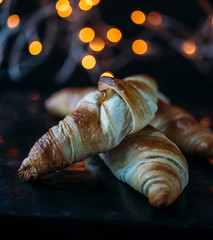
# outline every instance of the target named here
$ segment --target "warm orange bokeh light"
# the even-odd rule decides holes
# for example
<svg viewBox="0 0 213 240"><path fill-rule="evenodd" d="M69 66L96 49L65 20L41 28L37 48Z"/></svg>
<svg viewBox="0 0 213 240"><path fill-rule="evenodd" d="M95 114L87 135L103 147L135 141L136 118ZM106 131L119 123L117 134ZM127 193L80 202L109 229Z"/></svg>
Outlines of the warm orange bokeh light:
<svg viewBox="0 0 213 240"><path fill-rule="evenodd" d="M212 165L213 163L213 158L209 158L208 160Z"/></svg>
<svg viewBox="0 0 213 240"><path fill-rule="evenodd" d="M84 27L86 28L81 29L79 33L79 39L83 42L87 43L92 41L94 39L95 35L95 33L93 29L88 27Z"/></svg>
<svg viewBox="0 0 213 240"><path fill-rule="evenodd" d="M106 76L107 77L114 77L114 74L112 72L108 71L104 72L103 72L100 77Z"/></svg>
<svg viewBox="0 0 213 240"><path fill-rule="evenodd" d="M120 30L116 28L112 28L107 31L107 36L108 40L114 43L119 42L121 40L122 36L122 34Z"/></svg>
<svg viewBox="0 0 213 240"><path fill-rule="evenodd" d="M147 20L149 24L156 26L160 25L162 22L162 17L160 13L153 11L154 12L150 12L147 17Z"/></svg>
<svg viewBox="0 0 213 240"><path fill-rule="evenodd" d="M98 37L94 38L89 44L89 47L94 51L99 51L103 50L104 46L105 48L105 43L103 39Z"/></svg>
<svg viewBox="0 0 213 240"><path fill-rule="evenodd" d="M141 11L137 10L135 11L133 11L131 15L131 20L136 24L143 24L145 22L146 18L145 14Z"/></svg>
<svg viewBox="0 0 213 240"><path fill-rule="evenodd" d="M79 3L79 8L84 11L87 11L91 9L93 5L93 2L90 0L80 0Z"/></svg>
<svg viewBox="0 0 213 240"><path fill-rule="evenodd" d="M14 28L18 26L20 22L20 19L18 15L14 14L14 15L9 16L7 20L7 26L10 28Z"/></svg>
<svg viewBox="0 0 213 240"><path fill-rule="evenodd" d="M0 0L0 5L3 1L4 0Z"/></svg>
<svg viewBox="0 0 213 240"><path fill-rule="evenodd" d="M33 55L38 55L42 50L42 44L38 41L34 41L30 43L29 48L29 52Z"/></svg>
<svg viewBox="0 0 213 240"><path fill-rule="evenodd" d="M182 52L188 55L190 55L194 54L196 50L196 46L194 42L189 40L186 41L185 40L181 46L181 50L184 51Z"/></svg>
<svg viewBox="0 0 213 240"><path fill-rule="evenodd" d="M58 0L56 4L56 7L57 11L62 12L63 12L67 11L70 6L70 4L68 0Z"/></svg>
<svg viewBox="0 0 213 240"><path fill-rule="evenodd" d="M145 54L147 52L148 48L147 44L144 40L140 39L136 40L135 40L132 45L132 49L134 52L135 53L139 55Z"/></svg>
<svg viewBox="0 0 213 240"><path fill-rule="evenodd" d="M94 56L90 55L87 55L83 57L82 60L82 66L86 69L91 69L95 67L96 63L96 58L95 60Z"/></svg>
<svg viewBox="0 0 213 240"><path fill-rule="evenodd" d="M70 5L66 11L58 11L58 15L63 18L65 18L71 15L72 11L72 7Z"/></svg>
<svg viewBox="0 0 213 240"><path fill-rule="evenodd" d="M99 4L100 0L91 0L93 4L94 7L96 5Z"/></svg>

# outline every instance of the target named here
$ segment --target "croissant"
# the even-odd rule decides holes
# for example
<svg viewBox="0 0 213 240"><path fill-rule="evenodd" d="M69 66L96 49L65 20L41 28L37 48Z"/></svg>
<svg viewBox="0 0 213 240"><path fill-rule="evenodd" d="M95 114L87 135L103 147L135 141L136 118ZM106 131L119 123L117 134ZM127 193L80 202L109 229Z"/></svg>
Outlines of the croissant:
<svg viewBox="0 0 213 240"><path fill-rule="evenodd" d="M48 111L53 115L60 117L64 117L70 113L74 111L79 101L85 96L89 93L96 90L98 88L94 87L80 87L82 88L76 87L72 87L74 88L66 88L61 90L57 92L52 94L45 102L45 106ZM70 110L71 108L71 112Z"/></svg>
<svg viewBox="0 0 213 240"><path fill-rule="evenodd" d="M116 147L104 153L100 154L100 156L116 177L120 180L128 184L141 193L148 197L150 204L156 207L164 207L170 205L180 194L188 182L188 168L186 160L177 146L173 143L158 130L149 125L137 133L128 136Z"/></svg>
<svg viewBox="0 0 213 240"><path fill-rule="evenodd" d="M146 126L154 118L157 107L157 83L152 79L150 80L138 75L121 80L109 77L101 77L98 83L98 90L87 94L76 107L75 111L68 115L57 125L53 127L37 141L31 149L27 158L24 159L19 169L18 173L20 177L26 180L31 180L65 167L75 162L83 160L92 155L107 151L115 147L128 135L137 132Z"/></svg>
<svg viewBox="0 0 213 240"><path fill-rule="evenodd" d="M209 158L213 157L213 133L209 128L204 126L198 121L190 114L183 109L177 106L172 105L169 101L159 98L158 103L158 110L154 119L150 124L158 129L163 133L171 140L178 145L181 150L187 153Z"/></svg>
<svg viewBox="0 0 213 240"><path fill-rule="evenodd" d="M158 92L158 109L154 119L150 124L157 128L178 146L182 150L186 153L200 156L204 157L209 158L213 157L213 133L209 128L204 126L198 121L189 113L183 109L177 106L172 105L169 100L160 92ZM45 106L51 112L55 112L56 115L66 99L72 100L73 92L72 88L68 88L63 90L63 96L60 92L56 92L48 101L54 103ZM63 108L63 112L62 117L74 110L74 105L72 106L67 104L67 109ZM54 99L57 95L58 100L60 95L60 101L54 101ZM81 90L79 87L79 93Z"/></svg>

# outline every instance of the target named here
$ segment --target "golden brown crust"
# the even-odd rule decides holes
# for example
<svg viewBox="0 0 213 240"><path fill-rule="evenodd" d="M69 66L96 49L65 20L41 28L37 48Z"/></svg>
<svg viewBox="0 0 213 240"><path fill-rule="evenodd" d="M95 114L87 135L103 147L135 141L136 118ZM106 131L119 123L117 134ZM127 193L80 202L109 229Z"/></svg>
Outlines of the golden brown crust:
<svg viewBox="0 0 213 240"><path fill-rule="evenodd" d="M147 79L141 78L140 75L138 76L137 76L132 77L138 77L136 81L132 80L131 76L123 80L113 78L109 77L101 77L99 82L98 83L98 87L99 91L103 91L108 89L112 89L121 96L128 105L129 108L132 113L135 128L133 129L131 133L133 133L138 131L142 128L140 124L144 121L146 121L146 117L151 115L156 112L152 110L148 105L147 100L140 92L141 91L144 93L148 94L151 102L154 102L158 100L156 98L157 94L156 89L151 83L151 86L154 88L150 88L150 83L149 80L147 85ZM141 118L141 116L143 116L143 120ZM149 123L148 121L147 124Z"/></svg>
<svg viewBox="0 0 213 240"><path fill-rule="evenodd" d="M66 88L52 94L45 102L45 106L48 111L52 114L60 117L64 117L75 110L76 107L80 100L89 93L95 91L97 87L74 87L72 88Z"/></svg>
<svg viewBox="0 0 213 240"><path fill-rule="evenodd" d="M154 119L151 124L158 129L181 148L184 152L198 155L204 157L213 157L213 132L208 128L202 125L190 114L181 108L173 105L160 99L158 101L158 110Z"/></svg>

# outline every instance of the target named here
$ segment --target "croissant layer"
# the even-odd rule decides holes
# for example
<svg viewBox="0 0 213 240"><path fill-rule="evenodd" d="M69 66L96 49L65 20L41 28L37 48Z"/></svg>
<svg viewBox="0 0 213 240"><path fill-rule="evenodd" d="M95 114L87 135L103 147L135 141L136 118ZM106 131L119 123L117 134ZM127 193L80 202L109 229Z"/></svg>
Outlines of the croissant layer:
<svg viewBox="0 0 213 240"><path fill-rule="evenodd" d="M151 124L158 129L179 146L184 152L197 155L208 158L213 156L213 133L209 128L202 125L190 114L183 109L177 106L175 106L166 101L159 99L158 102L158 110L154 119Z"/></svg>

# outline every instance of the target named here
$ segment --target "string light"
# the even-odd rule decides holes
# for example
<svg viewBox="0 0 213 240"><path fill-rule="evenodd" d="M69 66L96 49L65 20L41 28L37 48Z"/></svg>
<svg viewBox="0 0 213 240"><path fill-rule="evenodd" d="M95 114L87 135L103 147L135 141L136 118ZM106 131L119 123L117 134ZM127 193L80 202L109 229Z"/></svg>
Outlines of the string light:
<svg viewBox="0 0 213 240"><path fill-rule="evenodd" d="M146 18L145 14L141 11L137 10L135 11L133 11L131 15L131 20L136 24L143 24L145 22Z"/></svg>
<svg viewBox="0 0 213 240"><path fill-rule="evenodd" d="M69 17L71 15L72 11L72 7L70 5L67 10L63 11L58 11L58 15L63 18Z"/></svg>
<svg viewBox="0 0 213 240"><path fill-rule="evenodd" d="M181 49L183 53L188 55L192 55L194 54L196 50L196 46L194 42L192 41L186 40L188 41L184 41L181 46Z"/></svg>
<svg viewBox="0 0 213 240"><path fill-rule="evenodd" d="M65 18L71 15L72 11L72 8L69 1L67 0L58 0L56 3L56 8L57 12L60 17Z"/></svg>
<svg viewBox="0 0 213 240"><path fill-rule="evenodd" d="M84 27L86 28L81 29L79 33L79 38L82 42L87 43L91 42L94 38L95 37L95 33L93 29L89 27Z"/></svg>
<svg viewBox="0 0 213 240"><path fill-rule="evenodd" d="M95 60L94 56L90 55L87 55L83 57L82 60L82 65L84 68L89 70L95 67L96 63L96 58Z"/></svg>
<svg viewBox="0 0 213 240"><path fill-rule="evenodd" d="M89 47L94 51L98 52L102 50L103 50L104 46L105 48L105 43L103 39L99 37L95 37L89 44Z"/></svg>
<svg viewBox="0 0 213 240"><path fill-rule="evenodd" d="M147 17L147 20L149 24L156 26L160 25L162 22L162 18L161 14L155 11L151 12L150 12Z"/></svg>
<svg viewBox="0 0 213 240"><path fill-rule="evenodd" d="M91 9L93 5L93 2L90 0L80 0L79 3L79 8L84 11L87 11Z"/></svg>
<svg viewBox="0 0 213 240"><path fill-rule="evenodd" d="M7 20L7 26L10 28L14 28L18 26L20 22L20 19L18 15L14 14L14 15L9 16Z"/></svg>
<svg viewBox="0 0 213 240"><path fill-rule="evenodd" d="M137 33L133 38L135 40L125 38L119 28L111 27L103 20L99 7L95 7L91 13L89 10L100 3L100 0L79 0L77 5L74 1L64 0L57 0L49 5L52 7L42 5L39 11L33 13L32 20L26 16L23 28L17 28L16 30L24 32L26 41L30 43L30 39L35 39L38 37L33 35L34 33L40 35L39 25L47 18L51 16L51 21L45 21L45 26L49 32L54 31L60 34L60 31L67 34L66 38L72 41L64 41L64 48L73 51L67 51L67 55L56 75L57 79L61 76L69 78L77 65L81 63L85 69L92 69L98 65L93 71L88 71L92 79L95 71L99 76L105 68L110 69L114 72L119 70L134 59L135 54L141 56L145 55L161 57L163 53L161 41L157 40L162 38L164 42L173 43L166 45L174 50L174 52L178 52L195 63L198 68L203 72L209 73L212 69L212 62L213 36L211 32L213 24L213 12L206 11L207 15L203 22L199 23L199 30L193 31L179 21L167 16L162 15L158 12L152 11L147 14L139 10L134 10L128 14L134 24L141 25L141 32ZM22 51L26 43L18 44L18 39L14 41L13 51L19 51L16 55L21 57L14 58L8 57L8 70L10 77L15 80L21 79L22 73L24 76L24 68L21 68L24 51ZM28 61L29 64L33 62L34 68L41 63L53 48L57 37L50 34L44 34L45 52L42 56L41 61ZM6 58L3 48L9 45L7 43L12 33L15 39L16 31L8 31L8 34L4 34L5 38L0 45L0 52L4 52L0 59L0 65ZM15 14L8 17L7 24L7 28L16 28L20 23L20 17ZM39 54L42 50L42 45L38 40L37 43L32 42L29 47L30 54L35 55ZM59 17L53 18L54 14L66 19L71 15L73 17L66 20L63 26ZM19 68L19 75L16 79L17 74L13 74L15 67ZM91 55L84 56L86 51L95 54L95 57ZM30 25L34 27L33 31L27 31ZM1 8L0 14L8 12ZM191 40L184 39L191 34ZM12 13L11 1L8 4ZM92 27L85 27L89 23ZM66 72L66 74L59 74L59 72ZM69 68L68 63L73 66ZM48 25L51 22L52 28ZM141 39L141 37L148 40L148 41ZM121 40L122 44L117 45ZM21 36L21 32L16 35ZM199 41L199 46L195 44ZM0 36L1 34L3 30L0 30ZM158 38L155 37L157 32ZM0 4L4 1L0 0ZM72 20L73 24L69 24ZM146 58L141 57L142 60Z"/></svg>
<svg viewBox="0 0 213 240"><path fill-rule="evenodd" d="M58 0L56 4L56 10L60 12L62 12L67 11L70 6L70 4L68 0Z"/></svg>
<svg viewBox="0 0 213 240"><path fill-rule="evenodd" d="M213 158L209 158L208 160L210 164L213 164ZM213 192L213 187L212 190Z"/></svg>
<svg viewBox="0 0 213 240"><path fill-rule="evenodd" d="M34 55L38 55L42 50L42 44L38 41L35 41L31 42L29 46L29 50L30 54Z"/></svg>
<svg viewBox="0 0 213 240"><path fill-rule="evenodd" d="M135 54L142 55L146 53L148 49L147 43L143 40L142 39L138 39L134 41L132 45L132 49Z"/></svg>
<svg viewBox="0 0 213 240"><path fill-rule="evenodd" d="M93 7L94 6L96 5L99 4L100 0L92 0Z"/></svg>
<svg viewBox="0 0 213 240"><path fill-rule="evenodd" d="M113 73L109 71L107 71L103 72L100 76L101 77L105 76L108 77L114 77L114 74Z"/></svg>
<svg viewBox="0 0 213 240"><path fill-rule="evenodd" d="M120 41L122 37L122 34L120 30L116 28L110 28L107 32L107 37L109 41L115 43Z"/></svg>

